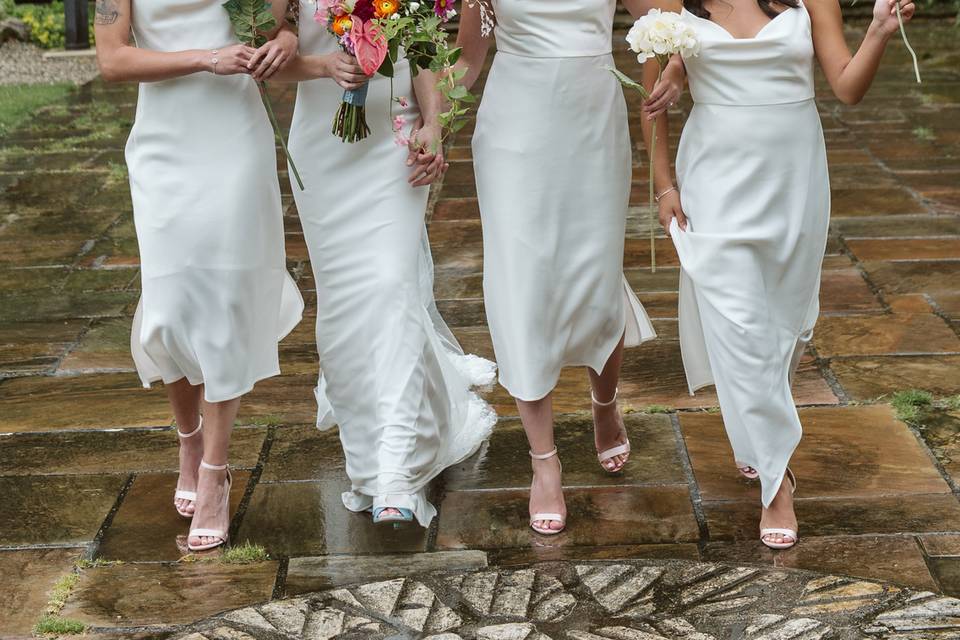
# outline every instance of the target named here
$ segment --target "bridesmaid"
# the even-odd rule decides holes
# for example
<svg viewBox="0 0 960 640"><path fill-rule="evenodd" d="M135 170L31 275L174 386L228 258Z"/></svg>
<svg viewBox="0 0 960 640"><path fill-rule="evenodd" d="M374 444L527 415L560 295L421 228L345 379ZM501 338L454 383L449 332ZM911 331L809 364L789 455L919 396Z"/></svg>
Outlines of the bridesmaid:
<svg viewBox="0 0 960 640"><path fill-rule="evenodd" d="M566 510L562 493L561 468L554 442L552 394L564 366L587 366L591 385L596 445L600 465L608 474L622 471L631 446L617 405L617 387L624 348L656 337L650 321L623 276L624 235L631 184L631 151L625 102L619 84L605 68L612 65L612 33L617 0L481 0L465 3L458 44L464 48L460 64L468 69L464 82L469 88L478 77L494 34L498 48L484 91L473 139L473 155L484 238L484 300L502 384L516 400L529 442L534 474L530 497L530 527L539 534L554 535L565 529ZM646 0L630 0L623 2L636 17L653 7ZM483 13L493 11L496 25L493 33L485 33Z"/></svg>
<svg viewBox="0 0 960 640"><path fill-rule="evenodd" d="M313 267L318 301L316 336L322 371L316 393L319 405L318 428L338 426L352 488L341 496L347 510L371 511L374 523L416 522L427 528L437 511L427 498L429 482L449 466L473 454L492 429L496 415L469 387L493 382L494 364L473 356L465 356L437 312L433 300L432 262L424 224L429 186L448 168L440 147L439 100L435 93L436 76L423 70L413 79L408 61L402 59L396 64L394 81L379 75L367 79L354 57L344 52L326 27L313 19L314 1L301 0L300 55L278 77L299 82L289 145L308 188L294 193ZM355 89L370 81L365 113L372 133L362 141L347 145L331 133L331 121L345 89ZM392 128L395 117L405 121L400 133L412 139L408 147L397 144ZM404 97L391 103L391 95Z"/></svg>
<svg viewBox="0 0 960 640"><path fill-rule="evenodd" d="M876 0L871 24L856 54L851 55L845 40L838 0L685 0L684 18L696 27L703 47L698 57L672 60L665 78L674 85L685 64L694 105L682 133L676 162L679 191L672 187L668 160L658 158L659 193L660 221L672 236L682 263L679 320L684 366L691 391L715 383L728 436L742 475L760 478L762 510L759 532L763 544L775 549L789 548L799 541L792 497L797 483L787 464L801 437L801 426L790 389L793 372L812 335L818 312L819 281L828 230L830 193L825 143L814 95L813 61L817 59L835 95L847 105L861 101L876 74L885 46L898 27L893 0ZM645 106L649 118L662 112L663 100ZM901 4L904 21L916 10L911 0Z"/></svg>
<svg viewBox="0 0 960 640"><path fill-rule="evenodd" d="M252 75L263 80L295 55L297 38L283 27L260 51L237 43L226 11L217 3L193 3L180 0L97 0L95 22L98 62L105 81L140 81L135 122L125 148L141 259L142 295L135 314L131 343L134 360L144 386L163 380L181 437L179 477L174 505L181 516L192 519L188 548L195 552L227 543L231 476L227 467L228 443L241 398L260 380L279 373L277 341L299 323L303 302L285 267L283 227L273 134ZM274 11L282 25L283 3L274 2Z"/></svg>

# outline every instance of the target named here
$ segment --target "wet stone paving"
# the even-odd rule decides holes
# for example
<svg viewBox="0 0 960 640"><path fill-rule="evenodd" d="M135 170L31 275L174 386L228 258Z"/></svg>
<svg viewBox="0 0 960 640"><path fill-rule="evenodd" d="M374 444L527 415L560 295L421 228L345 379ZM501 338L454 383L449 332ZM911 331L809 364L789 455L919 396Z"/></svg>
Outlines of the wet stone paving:
<svg viewBox="0 0 960 640"><path fill-rule="evenodd" d="M225 558L185 556L186 524L169 504L176 480L177 442L164 391L141 389L128 352L130 323L138 296L138 256L122 150L135 107L136 88L91 81L0 140L0 586L0 638L28 637L43 614L91 638L235 639L429 637L439 640L730 638L960 638L960 551L960 41L950 19L915 22L910 34L921 55L924 84L914 84L905 48L894 40L872 93L855 109L839 104L819 80L820 107L832 171L833 219L823 274L822 316L794 386L806 435L794 458L802 542L793 550L772 553L758 541L759 487L735 471L712 390L688 395L677 340L677 260L668 238L658 232L657 252L662 268L650 273L643 146L638 143L624 269L662 338L627 352L620 391L634 452L624 474L605 476L595 460L585 371L566 370L556 391L557 427L570 518L567 532L545 540L526 528L530 460L515 405L499 386L484 393L502 416L492 437L474 457L448 470L433 486L439 516L430 528L374 529L369 517L344 511L338 496L348 485L336 432L321 433L312 426L318 362L312 336L316 300L306 248L284 173L288 264L308 302L308 317L281 345L283 375L263 382L244 401L230 452L235 474L231 539L263 546L269 556L238 564ZM450 171L431 199L429 226L435 261L438 305L467 351L493 357L483 313L481 235L469 145L471 124L452 141ZM289 119L294 89L275 90L284 118ZM620 66L636 73L629 55L620 51ZM686 98L674 113L677 123L691 105ZM862 35L862 25L849 24L851 41Z"/></svg>

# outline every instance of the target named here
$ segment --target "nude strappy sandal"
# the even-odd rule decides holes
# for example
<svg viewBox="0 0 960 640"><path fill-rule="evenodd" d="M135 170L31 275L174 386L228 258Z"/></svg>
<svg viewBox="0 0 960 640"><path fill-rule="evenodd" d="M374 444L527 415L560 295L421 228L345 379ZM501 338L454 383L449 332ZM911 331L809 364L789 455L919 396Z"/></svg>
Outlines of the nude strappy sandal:
<svg viewBox="0 0 960 640"><path fill-rule="evenodd" d="M750 466L738 461L735 462L735 463L740 474L744 477L748 479L755 479L759 477L759 473L754 467Z"/></svg>
<svg viewBox="0 0 960 640"><path fill-rule="evenodd" d="M777 550L788 549L796 545L799 540L798 533L793 530L785 528L760 528L760 538L762 543L769 548ZM792 471L788 467L786 470L786 479L790 482L791 490L791 494L795 493L797 486L797 481ZM766 539L768 536L778 534L791 539L789 542L773 542Z"/></svg>
<svg viewBox="0 0 960 640"><path fill-rule="evenodd" d="M174 499L174 505L176 510L181 517L188 518L192 518L192 513L181 509L177 504L175 500L182 499L189 500L195 504L197 499L197 495L195 491L182 490L178 488L175 492ZM196 429L188 433L184 433L177 429L177 434L180 439L186 439L194 436L201 432L203 425L203 420L201 415L199 423Z"/></svg>
<svg viewBox="0 0 960 640"><path fill-rule="evenodd" d="M549 536L561 533L565 528L565 518L561 514L555 513L535 513L530 516L530 521L529 525L531 529L540 534ZM534 454L531 450L529 453L532 459L537 460L546 460L559 454L556 447L551 451L544 454ZM552 529L539 527L534 524L543 520L559 522L561 525L561 529ZM562 462L560 465L562 474Z"/></svg>
<svg viewBox="0 0 960 640"><path fill-rule="evenodd" d="M215 548L226 544L228 540L228 532L224 530L208 528L197 528L190 530L188 537L188 549L191 551L203 551ZM205 469L218 471L222 470L226 470L226 478L225 487L223 493L223 507L225 512L229 514L229 510L230 492L232 484L232 476L226 464L222 465L212 465L201 460L200 467ZM215 542L204 545L193 545L189 543L189 539L194 537L209 537L218 538Z"/></svg>
<svg viewBox="0 0 960 640"><path fill-rule="evenodd" d="M624 443L605 450L598 453L598 460L603 470L610 474L613 474L621 472L628 461L626 460L616 468L612 469L607 468L604 464L607 461L618 455L628 455L631 451L629 438ZM618 389L617 389L612 400L605 402L601 402L596 399L595 395L591 392L591 399L594 406L599 407L608 407L617 403ZM626 439L627 436L625 426L621 426L621 432Z"/></svg>

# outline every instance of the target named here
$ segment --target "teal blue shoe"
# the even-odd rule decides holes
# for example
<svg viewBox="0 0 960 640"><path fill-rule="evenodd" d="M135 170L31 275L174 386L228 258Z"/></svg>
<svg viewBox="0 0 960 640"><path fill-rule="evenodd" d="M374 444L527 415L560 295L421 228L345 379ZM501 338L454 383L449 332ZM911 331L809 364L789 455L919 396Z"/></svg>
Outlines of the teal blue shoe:
<svg viewBox="0 0 960 640"><path fill-rule="evenodd" d="M395 524L412 522L414 517L412 511L408 509L396 507L378 507L372 510L374 524L391 523ZM395 509L399 511L399 515L393 514L384 515L384 512L389 509Z"/></svg>

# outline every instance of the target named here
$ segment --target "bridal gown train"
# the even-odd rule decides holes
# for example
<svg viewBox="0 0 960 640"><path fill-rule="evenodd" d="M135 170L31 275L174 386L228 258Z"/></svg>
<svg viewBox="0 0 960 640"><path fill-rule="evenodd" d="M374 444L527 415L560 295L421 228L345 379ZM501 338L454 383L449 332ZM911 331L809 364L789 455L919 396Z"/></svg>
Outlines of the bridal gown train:
<svg viewBox="0 0 960 640"><path fill-rule="evenodd" d="M623 276L624 236L631 184L631 149L626 107L621 87L606 68L614 65L611 53L615 0L494 0L497 51L483 93L473 140L473 155L484 242L484 300L502 384L518 400L541 400L555 387L563 366L586 365L600 372L623 336L627 347L655 337L651 322Z"/></svg>
<svg viewBox="0 0 960 640"><path fill-rule="evenodd" d="M371 136L350 145L331 134L331 123L344 91L329 77L299 83L289 146L307 190L294 191L318 291L316 335L322 373L317 390L319 428L338 426L352 489L341 496L347 508L358 512L373 507L396 507L412 509L419 523L426 527L437 512L427 499L427 484L447 467L471 455L489 434L497 416L469 387L493 382L494 363L464 354L436 310L433 300L432 264L424 223L429 188L408 185L407 149L395 144L390 124L394 115L404 115L411 124L419 116L407 61L401 60L395 67L393 95L408 97L408 108L391 103L391 80L378 75L371 78L366 110ZM312 16L315 4L304 1L301 7L300 53L317 56L339 50L338 43Z"/></svg>
<svg viewBox="0 0 960 640"><path fill-rule="evenodd" d="M247 393L257 381L279 373L277 342L299 322L304 301L286 270L281 206L273 132L254 81L246 75L217 76L206 71L174 79L140 84L135 120L125 149L141 263L142 294L134 318L130 349L144 386L160 380L168 384L185 377L192 385L203 384L207 402L225 401ZM133 0L132 31L136 46L157 51L214 49L237 42L227 12L217 3L191 3L180 0Z"/></svg>
<svg viewBox="0 0 960 640"><path fill-rule="evenodd" d="M726 430L738 464L752 466L759 472L764 507L774 499L802 430L790 389L793 372L810 338L817 318L820 274L828 230L830 199L825 144L814 96L813 70L814 54L809 15L803 6L783 11L751 39L736 39L717 24L684 11L682 17L697 29L702 45L700 55L685 60L694 105L681 136L676 165L682 203L690 224L684 232L674 222L670 230L681 261L679 324L683 361L691 391L715 383Z"/></svg>

